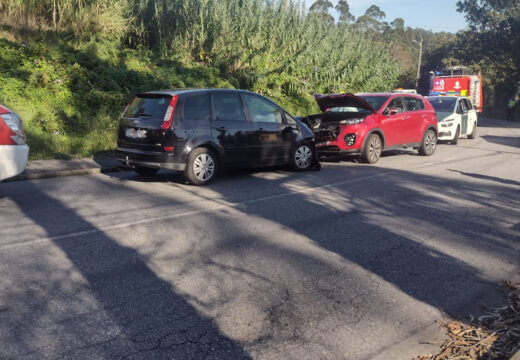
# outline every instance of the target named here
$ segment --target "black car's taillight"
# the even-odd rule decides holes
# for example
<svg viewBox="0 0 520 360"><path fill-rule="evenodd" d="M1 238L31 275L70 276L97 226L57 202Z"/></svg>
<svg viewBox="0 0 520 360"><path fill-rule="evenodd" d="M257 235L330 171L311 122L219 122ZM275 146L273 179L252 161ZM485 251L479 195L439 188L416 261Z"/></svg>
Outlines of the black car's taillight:
<svg viewBox="0 0 520 360"><path fill-rule="evenodd" d="M164 129L169 129L171 126L178 98L178 95L174 95L171 99L170 103L165 114L161 128Z"/></svg>

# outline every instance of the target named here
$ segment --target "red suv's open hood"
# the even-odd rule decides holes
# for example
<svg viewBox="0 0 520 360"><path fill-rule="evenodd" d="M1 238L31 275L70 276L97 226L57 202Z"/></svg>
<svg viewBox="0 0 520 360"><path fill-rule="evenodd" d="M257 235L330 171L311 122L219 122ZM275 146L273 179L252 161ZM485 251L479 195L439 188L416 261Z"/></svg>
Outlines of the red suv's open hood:
<svg viewBox="0 0 520 360"><path fill-rule="evenodd" d="M342 93L344 94L323 95L319 94L315 94L314 97L320 109L324 112L328 109L336 107L353 107L362 108L371 111L372 113L376 113L375 109L367 102L363 99L351 93Z"/></svg>

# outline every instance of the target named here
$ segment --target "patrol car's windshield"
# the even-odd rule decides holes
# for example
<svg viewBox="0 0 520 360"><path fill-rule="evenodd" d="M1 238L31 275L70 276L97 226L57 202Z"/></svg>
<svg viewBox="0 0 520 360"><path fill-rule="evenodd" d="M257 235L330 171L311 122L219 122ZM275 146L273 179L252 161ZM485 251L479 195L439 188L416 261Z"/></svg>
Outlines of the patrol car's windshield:
<svg viewBox="0 0 520 360"><path fill-rule="evenodd" d="M428 99L434 108L436 112L452 112L454 111L457 98L451 97L428 97Z"/></svg>

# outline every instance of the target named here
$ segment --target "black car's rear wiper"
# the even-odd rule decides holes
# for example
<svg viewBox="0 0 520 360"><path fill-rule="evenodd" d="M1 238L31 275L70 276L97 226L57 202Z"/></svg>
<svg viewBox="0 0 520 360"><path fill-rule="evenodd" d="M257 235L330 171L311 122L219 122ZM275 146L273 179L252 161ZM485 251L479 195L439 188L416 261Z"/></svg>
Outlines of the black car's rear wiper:
<svg viewBox="0 0 520 360"><path fill-rule="evenodd" d="M135 114L135 117L141 116L145 116L145 117L149 116L153 116L153 115L145 113L139 113Z"/></svg>

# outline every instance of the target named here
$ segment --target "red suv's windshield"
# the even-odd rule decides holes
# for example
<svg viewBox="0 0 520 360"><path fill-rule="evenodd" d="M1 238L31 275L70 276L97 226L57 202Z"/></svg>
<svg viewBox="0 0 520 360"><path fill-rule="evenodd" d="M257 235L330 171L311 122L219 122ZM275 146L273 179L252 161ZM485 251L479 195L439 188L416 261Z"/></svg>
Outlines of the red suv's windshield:
<svg viewBox="0 0 520 360"><path fill-rule="evenodd" d="M363 99L367 102L377 111L379 111L379 110L389 97L390 96L373 96L363 95L359 95L359 97Z"/></svg>

